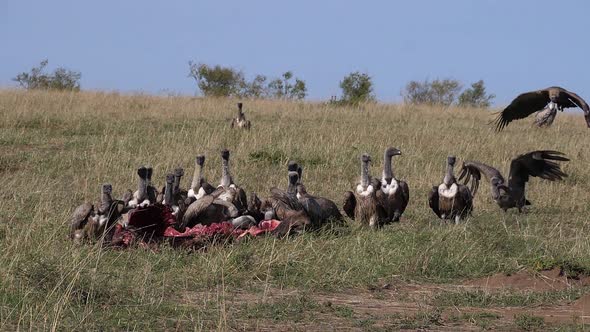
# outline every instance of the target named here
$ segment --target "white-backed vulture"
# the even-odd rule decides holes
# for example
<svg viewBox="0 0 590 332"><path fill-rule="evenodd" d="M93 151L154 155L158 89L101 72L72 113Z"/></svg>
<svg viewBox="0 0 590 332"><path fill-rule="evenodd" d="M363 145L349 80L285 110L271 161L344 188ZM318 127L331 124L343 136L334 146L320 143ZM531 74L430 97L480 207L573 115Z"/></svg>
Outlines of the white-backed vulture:
<svg viewBox="0 0 590 332"><path fill-rule="evenodd" d="M523 93L516 97L498 116L494 122L496 131L500 131L506 127L511 121L525 118L534 113L539 111L535 122L538 127L551 125L558 110L563 111L564 108L580 107L584 112L585 120L588 127L590 128L590 108L586 101L576 94L561 87L550 87L545 89Z"/></svg>
<svg viewBox="0 0 590 332"><path fill-rule="evenodd" d="M138 189L134 192L133 197L128 203L128 207L134 208L138 206L145 207L156 202L158 194L156 189L151 185L151 181L153 170L151 167L142 166L138 168L137 173L139 177L138 182Z"/></svg>
<svg viewBox="0 0 590 332"><path fill-rule="evenodd" d="M203 172L205 160L205 155L198 155L195 159L195 168L193 176L190 187L187 194L186 204L189 205L196 200L204 196L212 193L216 189L211 185L210 185L204 177Z"/></svg>
<svg viewBox="0 0 590 332"><path fill-rule="evenodd" d="M100 201L95 204L87 203L81 205L73 212L70 228L70 238L78 241L85 239L96 239L103 235L109 235L112 230L115 223L121 216L126 205L122 200L114 200L112 197L112 184L102 184L101 191Z"/></svg>
<svg viewBox="0 0 590 332"><path fill-rule="evenodd" d="M347 215L356 221L362 224L367 224L371 227L377 227L381 225L386 218L386 213L377 198L377 192L380 187L379 181L375 178L371 178L369 174L369 164L372 158L367 154L363 154L360 159L361 161L361 173L360 180L357 184L354 192L349 191L345 192L345 196L343 209Z"/></svg>
<svg viewBox="0 0 590 332"><path fill-rule="evenodd" d="M243 105L241 102L237 104L238 108L238 110L237 117L232 119L231 122L231 128L239 128L249 130L251 127L251 123L250 121L246 119L245 115L242 110Z"/></svg>
<svg viewBox="0 0 590 332"><path fill-rule="evenodd" d="M238 210L240 215L244 213L247 209L247 197L245 192L243 189L236 185L231 175L229 157L230 159L230 154L229 150L225 149L221 151L222 163L222 175L219 186L210 194L217 198L222 199L232 203Z"/></svg>
<svg viewBox="0 0 590 332"><path fill-rule="evenodd" d="M398 222L401 216L405 210L409 201L409 188L406 182L395 178L392 167L392 160L393 156L400 155L402 154L400 150L389 146L384 153L384 167L381 180L381 186L379 191L377 194L386 213L386 218L385 223L394 222Z"/></svg>
<svg viewBox="0 0 590 332"><path fill-rule="evenodd" d="M443 220L448 219L454 220L457 224L463 219L470 215L473 209L473 195L467 187L458 183L454 175L453 170L456 160L454 156L447 157L447 170L442 182L439 186L434 186L429 194L429 205L435 214Z"/></svg>
<svg viewBox="0 0 590 332"><path fill-rule="evenodd" d="M509 178L507 183L502 175L497 169L482 163L474 161L464 161L459 180L463 180L466 185L471 182L471 190L474 195L479 186L482 174L490 181L492 198L505 212L510 208L517 208L521 213L526 205L531 205L530 201L527 200L525 194L525 188L530 176L537 177L551 181L560 180L568 176L561 169L559 164L555 161L569 161L562 152L547 150L539 150L520 155L515 158L511 161L509 173Z"/></svg>

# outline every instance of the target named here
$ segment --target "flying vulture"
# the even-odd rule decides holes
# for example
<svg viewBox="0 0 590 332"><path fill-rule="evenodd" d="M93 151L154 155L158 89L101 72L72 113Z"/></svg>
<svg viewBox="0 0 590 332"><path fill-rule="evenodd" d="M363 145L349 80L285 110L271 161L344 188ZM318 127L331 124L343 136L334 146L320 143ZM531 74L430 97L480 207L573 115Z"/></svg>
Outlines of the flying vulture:
<svg viewBox="0 0 590 332"><path fill-rule="evenodd" d="M515 98L498 116L494 122L495 123L496 131L500 131L512 121L524 118L536 112L539 112L535 122L539 127L551 125L558 110L563 111L564 108L580 107L583 111L587 125L590 129L590 107L581 97L574 93L560 87L550 87L545 89L524 93Z"/></svg>

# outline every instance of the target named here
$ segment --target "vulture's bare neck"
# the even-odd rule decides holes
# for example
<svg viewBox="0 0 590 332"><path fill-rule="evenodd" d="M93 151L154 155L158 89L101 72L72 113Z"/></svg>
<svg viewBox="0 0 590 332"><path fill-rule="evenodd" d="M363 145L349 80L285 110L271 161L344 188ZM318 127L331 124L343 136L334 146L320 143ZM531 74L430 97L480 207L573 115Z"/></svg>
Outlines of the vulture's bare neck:
<svg viewBox="0 0 590 332"><path fill-rule="evenodd" d="M291 195L296 195L297 193L297 186L299 181L299 177L297 172L295 171L290 171L289 173L288 171L289 180L289 184L287 189L287 193Z"/></svg>
<svg viewBox="0 0 590 332"><path fill-rule="evenodd" d="M180 191L180 183L182 176L183 175L178 172L174 174L173 190L173 194L178 194Z"/></svg>
<svg viewBox="0 0 590 332"><path fill-rule="evenodd" d="M112 202L111 188L106 186L103 186L101 193L101 205L100 210L107 212Z"/></svg>
<svg viewBox="0 0 590 332"><path fill-rule="evenodd" d="M229 187L232 183L231 174L230 175L229 164L229 160L224 158L222 160L222 173L221 184L219 184L225 188Z"/></svg>
<svg viewBox="0 0 590 332"><path fill-rule="evenodd" d="M203 165L201 164L197 161L196 163L195 161L195 168L191 185L190 190L191 188L194 192L195 191L200 187L202 178L202 171Z"/></svg>
<svg viewBox="0 0 590 332"><path fill-rule="evenodd" d="M141 177L140 175L138 182L138 197L137 197L140 202L146 199L147 197L147 188L149 184L147 177Z"/></svg>
<svg viewBox="0 0 590 332"><path fill-rule="evenodd" d="M171 177L170 179L167 178L164 195L164 201L166 205L172 205L173 199L173 193L174 181Z"/></svg>
<svg viewBox="0 0 590 332"><path fill-rule="evenodd" d="M455 183L455 178L453 173L454 165L453 165L449 163L447 166L445 177L444 176L443 183L448 186L449 186Z"/></svg>
<svg viewBox="0 0 590 332"><path fill-rule="evenodd" d="M393 156L386 152L384 156L384 163L383 178L388 181L389 181L394 177L392 167L392 158Z"/></svg>
<svg viewBox="0 0 590 332"><path fill-rule="evenodd" d="M369 185L370 181L369 168L369 162L367 161L362 161L361 164L361 185L365 190Z"/></svg>

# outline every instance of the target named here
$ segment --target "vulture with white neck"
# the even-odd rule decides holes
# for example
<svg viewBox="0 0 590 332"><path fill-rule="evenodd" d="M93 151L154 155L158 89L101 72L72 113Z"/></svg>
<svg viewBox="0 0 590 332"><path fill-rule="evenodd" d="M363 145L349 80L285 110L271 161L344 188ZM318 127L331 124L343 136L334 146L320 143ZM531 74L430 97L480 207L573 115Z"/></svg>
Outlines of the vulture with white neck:
<svg viewBox="0 0 590 332"><path fill-rule="evenodd" d="M380 190L377 194L385 211L387 216L385 221L386 223L399 221L409 202L409 188L406 182L398 179L394 175L392 165L392 160L393 156L397 156L402 154L400 150L392 147L390 147L385 150L384 157L384 167L381 182Z"/></svg>
<svg viewBox="0 0 590 332"><path fill-rule="evenodd" d="M471 191L464 185L458 183L454 175L453 170L456 160L454 156L447 157L447 168L446 173L441 184L433 187L429 195L429 204L434 213L440 218L444 220L448 219L453 220L457 224L462 220L468 217L471 213L473 209L473 196Z"/></svg>
<svg viewBox="0 0 590 332"><path fill-rule="evenodd" d="M367 224L371 227L379 227L386 219L386 212L377 197L377 192L380 188L380 184L378 180L369 176L369 164L372 160L368 154L363 154L360 159L361 163L361 173L360 180L357 184L354 192L350 191L345 192L345 196L343 209L349 217L362 224Z"/></svg>
<svg viewBox="0 0 590 332"><path fill-rule="evenodd" d="M238 108L238 110L237 117L232 119L231 122L231 128L236 128L250 130L251 126L251 122L250 121L246 119L245 115L242 110L243 105L241 102L237 104Z"/></svg>
<svg viewBox="0 0 590 332"><path fill-rule="evenodd" d="M196 200L204 196L212 193L215 189L212 185L207 182L203 175L203 172L205 160L205 155L198 155L195 159L195 167L190 187L187 194L186 204L189 205Z"/></svg>

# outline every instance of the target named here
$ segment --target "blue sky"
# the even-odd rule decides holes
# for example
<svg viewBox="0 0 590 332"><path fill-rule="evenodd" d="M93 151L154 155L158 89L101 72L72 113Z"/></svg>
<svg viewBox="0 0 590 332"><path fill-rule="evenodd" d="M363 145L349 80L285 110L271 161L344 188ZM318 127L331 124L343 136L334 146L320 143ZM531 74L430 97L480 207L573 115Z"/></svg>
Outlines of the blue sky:
<svg viewBox="0 0 590 332"><path fill-rule="evenodd" d="M489 90L497 95L496 105L506 104L520 92L558 85L577 92L590 101L590 66L588 60L590 37L587 17L590 12L590 0L569 1L523 0L519 1L469 0L358 1L316 0L281 1L275 0L228 1L219 0L199 1L102 0L98 1L55 0L51 1L1 0L0 5L0 86L12 86L11 78L48 58L50 69L61 66L82 72L82 88L154 93L169 91L192 95L196 92L195 82L187 78L188 60L230 66L241 70L250 78L259 73L274 77L289 69L307 82L309 99L318 100L339 94L338 82L351 71L366 72L373 77L377 98L388 102L401 100L400 92L408 81L441 78L454 78L468 84L483 78Z"/></svg>

